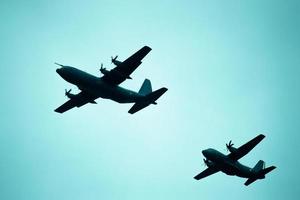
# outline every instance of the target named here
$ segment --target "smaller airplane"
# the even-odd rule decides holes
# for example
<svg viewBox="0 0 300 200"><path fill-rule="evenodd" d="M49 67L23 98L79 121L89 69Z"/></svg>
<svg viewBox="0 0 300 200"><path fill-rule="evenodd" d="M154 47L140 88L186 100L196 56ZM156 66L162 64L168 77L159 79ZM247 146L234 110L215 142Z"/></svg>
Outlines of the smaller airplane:
<svg viewBox="0 0 300 200"><path fill-rule="evenodd" d="M234 144L231 141L226 145L227 149L230 153L227 156L218 151L214 149L210 148L202 151L203 156L204 155L205 159L203 159L205 164L208 168L199 174L194 177L197 180L199 180L220 171L228 175L234 176L238 176L244 178L248 178L244 184L247 186L259 179L264 179L266 174L270 172L276 168L275 166L265 168L265 162L261 160L252 168L245 166L237 161L244 156L252 150L258 143L262 141L266 137L261 134L256 137L245 144L238 148L233 147Z"/></svg>

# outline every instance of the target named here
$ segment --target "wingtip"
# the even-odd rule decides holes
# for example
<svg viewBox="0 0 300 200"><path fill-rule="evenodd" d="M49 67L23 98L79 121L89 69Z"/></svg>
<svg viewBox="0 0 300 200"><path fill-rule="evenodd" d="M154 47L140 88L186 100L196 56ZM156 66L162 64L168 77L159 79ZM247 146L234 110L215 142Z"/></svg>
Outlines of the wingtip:
<svg viewBox="0 0 300 200"><path fill-rule="evenodd" d="M164 87L161 89L165 92L168 91L168 88Z"/></svg>
<svg viewBox="0 0 300 200"><path fill-rule="evenodd" d="M151 51L152 49L152 48L146 45L142 48L149 50L147 51Z"/></svg>
<svg viewBox="0 0 300 200"><path fill-rule="evenodd" d="M54 112L59 113L63 113L61 112L57 109L55 109Z"/></svg>

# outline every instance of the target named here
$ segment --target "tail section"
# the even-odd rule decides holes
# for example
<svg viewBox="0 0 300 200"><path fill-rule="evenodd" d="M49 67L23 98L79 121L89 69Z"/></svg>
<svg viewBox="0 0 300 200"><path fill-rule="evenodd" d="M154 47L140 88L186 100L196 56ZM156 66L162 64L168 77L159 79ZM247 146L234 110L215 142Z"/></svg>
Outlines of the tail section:
<svg viewBox="0 0 300 200"><path fill-rule="evenodd" d="M138 93L144 96L146 96L146 95L151 93L152 92L152 88L151 83L149 79L145 79Z"/></svg>
<svg viewBox="0 0 300 200"><path fill-rule="evenodd" d="M138 102L134 104L128 112L131 114L133 114L146 107L150 105L151 104L157 104L155 101L165 93L168 89L164 87L153 92L151 92L151 82L147 79L146 79L143 84L139 92L139 94L143 94L145 96L143 101Z"/></svg>
<svg viewBox="0 0 300 200"><path fill-rule="evenodd" d="M253 167L255 168L252 168L253 173L254 171L255 176L252 178L247 179L247 181L245 183L246 186L250 185L250 184L259 179L264 179L266 174L270 172L276 168L277 167L273 166L265 168L265 162L261 160Z"/></svg>

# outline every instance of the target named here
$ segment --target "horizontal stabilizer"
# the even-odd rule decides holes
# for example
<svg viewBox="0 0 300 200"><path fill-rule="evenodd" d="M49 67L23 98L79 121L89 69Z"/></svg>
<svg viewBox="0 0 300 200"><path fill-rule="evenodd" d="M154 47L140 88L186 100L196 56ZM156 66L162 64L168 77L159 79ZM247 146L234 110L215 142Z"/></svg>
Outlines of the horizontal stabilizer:
<svg viewBox="0 0 300 200"><path fill-rule="evenodd" d="M249 185L258 179L255 178L251 178L247 179L247 181L243 184L247 186Z"/></svg>
<svg viewBox="0 0 300 200"><path fill-rule="evenodd" d="M156 102L154 102L168 90L167 88L161 88L145 96L145 100L140 102L135 103L128 112L128 113L133 114L146 107L150 105L151 104L156 104Z"/></svg>
<svg viewBox="0 0 300 200"><path fill-rule="evenodd" d="M128 113L133 114L144 108L148 106L150 104L143 102L139 103L135 103L128 112Z"/></svg>
<svg viewBox="0 0 300 200"><path fill-rule="evenodd" d="M276 168L275 166L270 166L272 167L268 167L262 170L262 172L264 175L270 172Z"/></svg>
<svg viewBox="0 0 300 200"><path fill-rule="evenodd" d="M147 101L149 101L149 103L155 103L156 100L165 93L168 89L164 87L162 88L161 88L151 93L146 96Z"/></svg>

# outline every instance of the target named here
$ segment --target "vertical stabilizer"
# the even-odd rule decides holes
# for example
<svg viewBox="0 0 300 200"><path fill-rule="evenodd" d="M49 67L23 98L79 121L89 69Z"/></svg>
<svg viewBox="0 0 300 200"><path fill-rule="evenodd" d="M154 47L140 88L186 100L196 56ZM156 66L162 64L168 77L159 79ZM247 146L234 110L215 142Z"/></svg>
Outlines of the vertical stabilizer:
<svg viewBox="0 0 300 200"><path fill-rule="evenodd" d="M263 169L264 169L265 165L265 162L261 160L259 160L257 164L252 168L253 172L257 173Z"/></svg>
<svg viewBox="0 0 300 200"><path fill-rule="evenodd" d="M151 93L152 92L152 88L151 83L149 79L145 79L138 93L141 95L146 96L146 95Z"/></svg>

